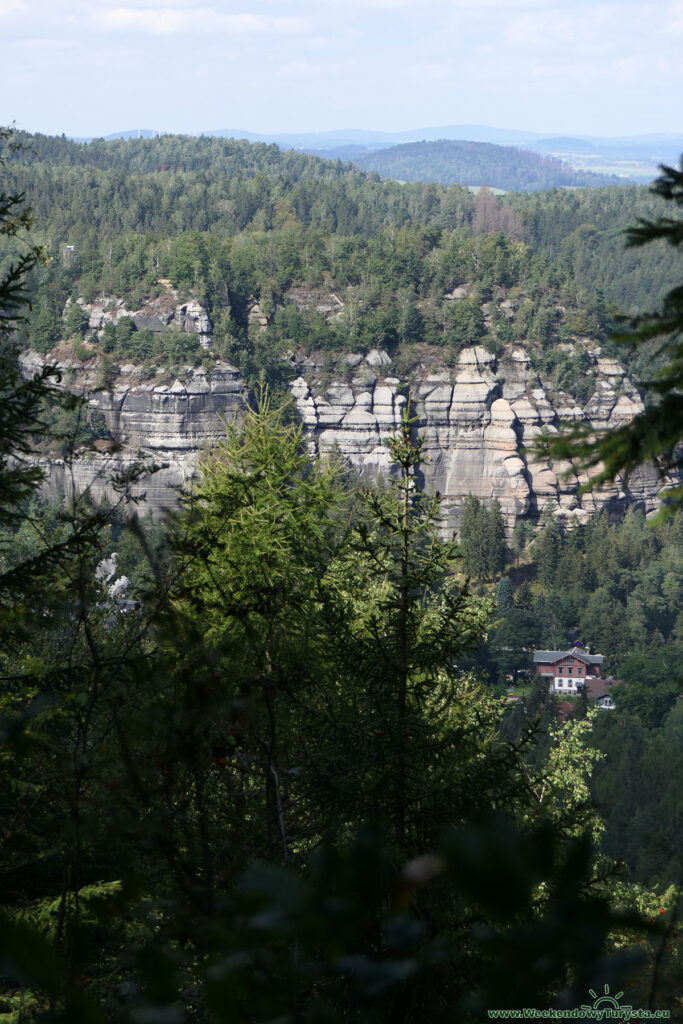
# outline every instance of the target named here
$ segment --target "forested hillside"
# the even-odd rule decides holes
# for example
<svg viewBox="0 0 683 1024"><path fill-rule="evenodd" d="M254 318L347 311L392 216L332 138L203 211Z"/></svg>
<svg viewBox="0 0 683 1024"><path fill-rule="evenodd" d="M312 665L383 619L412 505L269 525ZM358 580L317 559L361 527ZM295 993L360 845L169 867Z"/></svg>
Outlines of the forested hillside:
<svg viewBox="0 0 683 1024"><path fill-rule="evenodd" d="M272 1021L383 1024L486 1020L492 1007L581 1006L587 992L612 986L633 1006L680 1010L681 677L681 512L651 525L640 511L558 522L549 504L537 525L523 519L507 537L499 504L468 496L459 541L442 538L443 499L423 488L428 444L415 428L413 399L401 392L396 427L385 446L388 479L358 481L339 458L313 459L304 425L263 381L287 382L292 351L328 355L329 373L344 373L344 355L382 346L408 381L415 364L448 365L478 341L494 353L513 340L556 385L586 395L592 386L581 345L604 346L615 310L654 306L680 273L669 252L622 253L621 228L662 208L645 189L615 188L503 197L434 185L399 185L336 163L225 140L174 138L91 144L36 137L5 166L0 205L0 1017L9 1024L267 1024ZM206 395L218 356L230 357L256 387L200 460L198 476L164 524L130 514L132 484L159 471L132 460L101 503L88 493L46 503L36 496L43 466L33 460L50 433L60 438L64 473L73 472L87 405L45 366L33 379L21 378L16 351L24 344L99 367L101 392L118 401L110 376L125 356L152 379L162 362ZM578 640L604 655L617 710L602 713L581 698L562 706L531 673L532 647L570 646ZM86 309L104 297L145 313L92 326ZM26 247L23 190L38 221ZM216 383L242 398L233 366ZM84 440L82 461L117 439ZM179 311L212 329L178 330ZM173 388L144 386L170 408Z"/></svg>
<svg viewBox="0 0 683 1024"><path fill-rule="evenodd" d="M416 346L428 345L436 361L452 362L462 347L484 339L492 350L509 341L524 341L539 369L572 378L571 357L556 344L583 336L604 340L616 311L629 313L657 303L679 272L669 252L654 245L646 253L624 249L621 231L637 217L652 215L659 207L646 188L618 187L495 197L486 190L474 197L463 187L386 182L342 164L244 142L180 137L80 144L36 135L8 165L10 189L25 190L52 260L33 277L34 308L30 332L32 345L45 352L74 327L62 321L67 300L113 294L134 308L161 291L160 276L204 304L212 320L215 351L234 360L249 376L278 362L283 351L323 349L331 354L385 346L406 371L425 355ZM265 320L265 331L250 331L249 314L256 301ZM323 315L318 308L333 294L339 299L338 316ZM312 290L312 299L297 302L296 288Z"/></svg>
<svg viewBox="0 0 683 1024"><path fill-rule="evenodd" d="M592 743L607 756L596 765L592 789L606 827L601 846L612 857L622 860L628 876L644 885L668 885L678 881L679 859L674 852L683 823L680 722L683 675L683 514L657 524L647 523L642 513L631 509L620 523L611 523L604 513L565 533L548 509L535 533L521 521L516 528L506 569L502 545L489 544L489 551L498 553L498 567L480 539L491 534L486 511L472 501L462 545L464 568L480 580L495 578L498 618L475 662L500 689L512 685L523 695L524 710L513 708L516 727L538 712L552 720L560 711L559 698L548 698L547 683L535 677L532 656L536 649L567 650L579 639L583 647L604 656L602 677L619 680L611 689L617 712L601 712ZM589 705L576 697L572 713L584 715Z"/></svg>
<svg viewBox="0 0 683 1024"><path fill-rule="evenodd" d="M521 149L482 142L442 140L432 142L423 141L398 145L365 155L354 156L354 162L361 168L375 171L384 177L405 181L438 182L445 185L455 184L490 187L521 192L530 192L559 187L596 187L623 183L617 177L578 171L556 158L546 157Z"/></svg>

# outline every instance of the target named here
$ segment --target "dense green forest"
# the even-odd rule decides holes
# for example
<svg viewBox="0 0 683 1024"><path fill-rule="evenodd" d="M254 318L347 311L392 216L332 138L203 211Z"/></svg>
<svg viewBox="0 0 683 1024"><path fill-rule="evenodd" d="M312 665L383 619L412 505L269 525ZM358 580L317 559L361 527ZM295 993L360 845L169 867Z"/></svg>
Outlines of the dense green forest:
<svg viewBox="0 0 683 1024"><path fill-rule="evenodd" d="M683 828L683 777L681 773L681 688L683 679L683 518L681 513L653 526L636 510L629 511L620 523L611 523L604 513L564 534L549 508L535 532L521 521L516 528L504 568L505 544L490 541L492 530L485 517L493 515L472 498L462 542L463 568L480 580L496 578L496 621L473 662L500 691L514 684L524 696L524 712L516 708L517 725L540 711L551 718L559 713L557 697L549 700L545 684L534 678L532 656L535 649L566 650L576 642L605 657L602 675L619 681L611 691L618 710L599 715L592 742L606 757L596 765L591 788L605 825L602 847L611 857L622 860L630 877L646 886L676 882L680 868L677 837ZM577 697L573 712L584 715L586 705ZM495 572L491 553L497 551L498 565Z"/></svg>
<svg viewBox="0 0 683 1024"><path fill-rule="evenodd" d="M37 502L38 468L28 460L56 414L78 412L78 397L49 390L52 372L24 381L16 368L17 343L27 336L44 351L65 332L88 338L73 299L109 290L131 302L153 295L161 274L208 305L221 352L267 368L299 330L299 347L425 344L428 299L460 284L474 284L466 326L427 340L437 348L469 342L480 304L510 294L529 299L529 319L481 326L494 346L517 329L538 358L552 360L556 338L582 332L603 337L611 315L606 292L621 223L659 207L637 188L476 199L460 188L394 185L339 165L239 143L169 138L87 146L34 136L33 151L13 157L0 203L4 274L0 281L0 1019L21 1022L397 1022L484 1020L488 1008L578 1006L609 984L634 1006L680 1010L681 651L681 512L653 525L633 510L619 524L602 517L564 532L549 510L535 529L523 523L506 539L499 508L469 499L460 544L439 537L440 499L419 489L422 445L409 412L389 443L395 476L384 484L364 488L337 465L310 460L300 424L265 391L202 462L199 481L164 525L124 515L123 504ZM528 674L531 646L570 645L577 639L606 655L605 670L619 677L615 712L598 712L581 701L563 721L554 698ZM329 288L343 285L358 293L357 334L303 314L284 298L293 283ZM653 247L652 264L631 253L620 267L646 306L676 275L672 260ZM135 331L129 326L97 340L106 355L129 351ZM40 221L30 238L48 251L24 247L23 189ZM256 297L270 321L258 340L249 329L248 305ZM556 313L542 332L535 302L548 292ZM418 315L396 319L402 293Z"/></svg>
<svg viewBox="0 0 683 1024"><path fill-rule="evenodd" d="M2 531L3 827L4 992L0 1006L7 1020L130 1020L265 1021L291 1011L320 1020L480 1019L486 1006L576 1004L586 989L611 978L644 1005L654 981L655 1006L673 1006L679 964L676 837L680 826L680 710L666 676L631 688L629 709L560 726L549 694L536 689L523 708L506 703L503 686L476 669L477 649L494 620L539 614L541 591L529 608L520 584L510 609L470 592L453 572L459 552L435 536L438 501L416 493L410 474L421 454L408 429L392 443L402 475L391 489L358 493L332 466L310 465L298 427L263 405L204 463L202 481L171 530L132 522L110 508L23 506ZM585 550L639 566L638 538L648 527L633 521L614 529L603 522ZM126 608L113 595L111 566L101 567L114 549L130 583ZM681 529L676 519L650 545L665 553ZM495 626L485 646L497 659L504 622ZM623 787L623 771L637 773L638 787ZM657 638L665 659L677 652Z"/></svg>
<svg viewBox="0 0 683 1024"><path fill-rule="evenodd" d="M328 352L331 367L339 353L381 346L390 351L400 373L409 373L430 351L437 362L452 363L461 347L483 340L494 351L509 341L524 341L537 367L571 390L585 375L556 343L584 336L604 342L617 312L632 314L658 302L676 278L678 267L663 245L649 247L647 254L624 249L622 232L635 218L655 215L662 203L645 188L620 186L603 189L562 190L497 198L485 190L476 196L457 186L388 183L348 166L263 145L220 139L177 137L79 144L58 138L26 136L26 148L9 159L8 188L26 192L39 226L35 238L46 246L51 261L32 275L34 306L29 332L32 345L45 353L64 335L83 334L86 325L63 320L67 301L115 295L134 308L163 290L158 278L165 277L186 297L193 295L207 308L212 322L215 354L235 360L249 380L265 369L274 381L285 372L281 354L294 350ZM318 295L336 294L344 306L339 316L331 317L295 301L290 290L303 287ZM131 359L130 337L109 337L107 351L116 358ZM622 352L636 376L647 371L647 352ZM265 331L250 330L249 313L256 300L268 323ZM176 362L199 360L201 352L182 353ZM451 292L464 285L466 295L453 301Z"/></svg>
<svg viewBox="0 0 683 1024"><path fill-rule="evenodd" d="M354 156L354 162L363 169L375 171L384 177L405 181L438 182L445 185L458 184L502 189L507 191L532 192L561 187L593 187L622 184L617 177L575 170L560 160L513 147L482 142L443 140L433 142L421 141L394 146L362 156Z"/></svg>

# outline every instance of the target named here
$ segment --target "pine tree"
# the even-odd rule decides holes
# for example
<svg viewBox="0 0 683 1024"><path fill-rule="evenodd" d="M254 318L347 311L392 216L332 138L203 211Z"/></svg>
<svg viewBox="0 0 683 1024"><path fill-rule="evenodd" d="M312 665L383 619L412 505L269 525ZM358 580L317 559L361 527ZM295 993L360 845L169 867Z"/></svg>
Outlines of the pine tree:
<svg viewBox="0 0 683 1024"><path fill-rule="evenodd" d="M38 246L23 245L24 251L9 267L0 281L0 522L16 518L16 506L31 493L41 476L39 468L23 458L33 449L32 436L42 425L43 404L48 393L48 380L56 374L48 368L34 380L23 380L18 367L16 332L28 324L30 304L26 278L42 259L42 251ZM25 206L23 193L10 194L0 191L0 236L14 240L33 223L30 212ZM0 128L0 144L11 138L11 132Z"/></svg>
<svg viewBox="0 0 683 1024"><path fill-rule="evenodd" d="M512 537L512 550L515 556L517 567L519 567L519 563L520 557L526 547L527 533L527 524L523 519L518 519L515 524Z"/></svg>
<svg viewBox="0 0 683 1024"><path fill-rule="evenodd" d="M286 808L298 805L293 796L301 769L296 715L305 716L305 692L316 666L319 621L319 590L342 531L340 520L343 496L340 474L332 463L312 463L304 445L302 423L291 422L288 407L274 408L266 392L262 393L257 410L247 410L238 423L229 426L227 440L215 446L201 463L201 481L186 499L186 509L178 524L175 545L183 567L178 580L172 630L185 634L189 662L180 669L189 684L195 675L193 654L199 647L217 675L204 706L197 706L197 747L204 751L208 765L213 757L223 758L236 804L249 808L250 828L240 836L246 851L288 859L302 816L290 816ZM209 706L215 707L210 728L204 720ZM199 679L206 677L205 666L199 665Z"/></svg>
<svg viewBox="0 0 683 1024"><path fill-rule="evenodd" d="M481 580L485 577L487 569L485 523L486 511L483 507L481 501L474 495L468 494L464 500L459 530L459 541L462 558L463 569L467 575Z"/></svg>
<svg viewBox="0 0 683 1024"><path fill-rule="evenodd" d="M400 428L388 443L399 474L386 488L367 489L350 546L329 570L324 607L329 645L326 661L339 683L320 688L317 704L325 711L322 720L314 714L310 735L316 737L311 754L319 787L319 803L329 807L330 823L359 824L367 816L379 821L396 851L423 851L446 823L464 812L464 807L483 798L495 760L490 743L499 713L489 695L484 695L458 667L458 658L481 641L491 609L491 601L476 599L457 584L451 563L457 546L439 539L440 499L422 492L415 472L421 459L423 442L407 407ZM477 794L465 782L475 749L481 754L481 789Z"/></svg>

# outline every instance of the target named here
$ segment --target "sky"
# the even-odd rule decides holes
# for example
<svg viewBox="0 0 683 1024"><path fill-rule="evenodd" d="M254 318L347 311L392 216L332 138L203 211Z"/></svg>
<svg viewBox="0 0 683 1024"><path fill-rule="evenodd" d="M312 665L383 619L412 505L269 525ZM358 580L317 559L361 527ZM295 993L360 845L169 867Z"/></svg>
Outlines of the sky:
<svg viewBox="0 0 683 1024"><path fill-rule="evenodd" d="M196 133L228 128L265 132L293 132L348 128L394 131L433 126L475 123L549 133L624 135L654 132L683 133L683 0L378 0L0 0L0 125L14 122L24 130L76 136L102 135L137 128Z"/></svg>

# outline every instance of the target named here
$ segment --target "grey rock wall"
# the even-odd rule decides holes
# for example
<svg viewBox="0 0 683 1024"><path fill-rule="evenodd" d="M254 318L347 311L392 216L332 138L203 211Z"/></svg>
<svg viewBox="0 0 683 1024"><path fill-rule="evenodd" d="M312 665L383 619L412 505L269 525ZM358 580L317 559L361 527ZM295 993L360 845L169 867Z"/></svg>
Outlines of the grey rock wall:
<svg viewBox="0 0 683 1024"><path fill-rule="evenodd" d="M184 382L177 380L169 385L138 384L134 383L117 384L112 390L95 394L90 398L90 405L102 412L111 435L130 448L164 452L191 454L226 435L222 420L232 420L246 402L246 390L236 368L227 363L215 363L209 378L204 370L193 370Z"/></svg>
<svg viewBox="0 0 683 1024"><path fill-rule="evenodd" d="M212 346L212 328L208 315L202 306L195 300L181 302L176 292L171 288L170 283L166 282L166 293L153 299L137 310L128 310L123 300L114 297L104 298L88 304L79 298L78 303L88 315L89 319L88 325L90 330L100 333L108 322L115 324L124 317L131 318L138 330L149 329L155 334L169 329L191 334L197 334L200 345L207 350Z"/></svg>
<svg viewBox="0 0 683 1024"><path fill-rule="evenodd" d="M635 501L649 513L656 508L659 483L653 470L644 469L627 481L620 480L596 493L578 494L585 477L563 475L571 466L534 459L528 448L542 431L557 432L565 422L588 421L597 429L625 423L643 408L640 397L617 362L600 358L599 349L594 348L592 358L597 388L583 410L568 394L555 392L534 373L524 348L509 345L500 360L479 346L463 350L454 370L424 376L416 382L411 398L419 432L424 436L426 460L422 468L427 489L441 492L445 534L456 532L464 497L471 492L487 503L497 497L510 530L518 516L536 516L551 501L561 517L583 521L600 508L620 509ZM318 394L302 375L292 384L292 391L305 426L311 452L319 456L336 453L361 473L372 477L389 469L389 457L384 441L400 423L407 390L397 378L363 375L350 384L334 383Z"/></svg>
<svg viewBox="0 0 683 1024"><path fill-rule="evenodd" d="M480 346L464 349L455 368L415 375L411 396L418 429L425 439L425 461L421 469L427 489L441 492L445 534L456 532L464 498L471 492L487 503L497 497L510 530L519 516L536 517L548 502L556 505L560 517L582 521L603 507L618 510L635 501L649 513L656 509L660 482L648 468L595 493L578 493L586 479L564 473L572 467L535 459L528 450L541 431L554 432L567 422L586 421L598 429L626 422L642 409L641 399L618 362L602 357L597 346L589 349L596 389L582 409L567 393L553 391L551 382L539 379L523 346L508 346L499 359ZM138 496L144 492L147 506L157 512L174 504L176 488L187 485L195 473L199 452L225 435L224 422L239 416L250 398L235 366L216 362L210 375L201 370L188 371L185 379L166 384L141 383L133 367L125 367L110 391L94 391L96 370L70 361L71 387L89 396L91 407L102 414L112 437L121 445L115 454L84 452L70 468L57 460L44 463L47 492L90 489L96 498L109 491L108 477L124 470L142 456L164 467L131 491ZM407 402L408 384L391 375L391 360L385 352L374 350L364 358L360 354L348 365L352 380L339 380L324 387L315 380L321 376L313 358L299 361L300 375L290 387L304 425L310 451L315 456L337 455L369 480L391 470L386 440L399 425ZM41 359L30 353L23 357L24 372L29 373L41 366Z"/></svg>
<svg viewBox="0 0 683 1024"><path fill-rule="evenodd" d="M188 371L186 380L166 385L137 383L133 374L119 379L110 391L95 391L97 372L89 368L65 367L73 376L68 386L89 397L90 409L101 413L116 445L114 453L107 450L113 446L103 442L99 451L83 451L67 465L62 459L38 459L44 474L43 493L47 495L82 493L87 490L96 501L106 495L115 501L117 495L111 481L139 463L159 467L128 489L129 498L142 499L138 509L159 514L176 505L178 488L187 487L195 475L200 452L225 437L225 425L239 417L248 401L248 393L236 368L225 362L216 362L209 377L203 369ZM42 360L34 353L26 353L21 360L23 372L28 375L42 367Z"/></svg>

